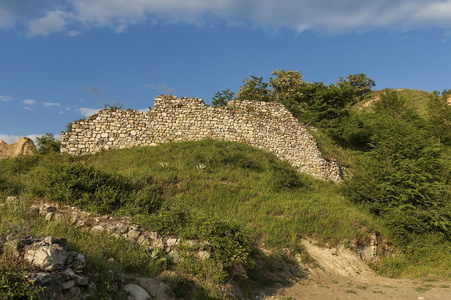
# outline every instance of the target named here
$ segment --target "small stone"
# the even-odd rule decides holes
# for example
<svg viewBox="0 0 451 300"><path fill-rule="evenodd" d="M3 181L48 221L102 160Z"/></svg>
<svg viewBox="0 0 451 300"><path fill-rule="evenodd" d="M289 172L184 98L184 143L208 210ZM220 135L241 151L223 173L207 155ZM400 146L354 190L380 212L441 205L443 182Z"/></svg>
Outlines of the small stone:
<svg viewBox="0 0 451 300"><path fill-rule="evenodd" d="M81 294L81 289L79 287L73 286L72 286L64 293L65 297L69 299L79 299Z"/></svg>
<svg viewBox="0 0 451 300"><path fill-rule="evenodd" d="M104 227L101 225L95 225L97 226L93 226L91 230L94 231L95 231L99 232L104 230Z"/></svg>
<svg viewBox="0 0 451 300"><path fill-rule="evenodd" d="M198 253L198 257L203 260L209 259L210 257L210 253L206 251L199 251Z"/></svg>
<svg viewBox="0 0 451 300"><path fill-rule="evenodd" d="M136 230L131 230L128 232L128 236L131 238L136 239L134 240L138 239L141 233L140 231Z"/></svg>
<svg viewBox="0 0 451 300"><path fill-rule="evenodd" d="M72 263L71 264L71 268L75 270L80 270L84 269L84 268L86 264L85 256L83 254L77 253L76 252L76 256L73 259Z"/></svg>
<svg viewBox="0 0 451 300"><path fill-rule="evenodd" d="M15 204L19 203L20 199L19 197L15 196L8 196L6 199L6 203L9 204Z"/></svg>
<svg viewBox="0 0 451 300"><path fill-rule="evenodd" d="M81 275L78 275L78 276L74 278L74 282L78 285L80 286L84 286L88 284L89 282L89 278L85 276Z"/></svg>
<svg viewBox="0 0 451 300"><path fill-rule="evenodd" d="M49 273L42 272L38 272L36 273L28 273L26 276L27 281L32 285L35 286L43 286L50 282L53 278Z"/></svg>
<svg viewBox="0 0 451 300"><path fill-rule="evenodd" d="M169 247L172 247L178 245L180 240L179 239L171 238L166 241L166 245Z"/></svg>
<svg viewBox="0 0 451 300"><path fill-rule="evenodd" d="M64 290L66 290L74 286L75 285L75 281L73 280L68 280L70 281L66 281L61 284L61 288Z"/></svg>
<svg viewBox="0 0 451 300"><path fill-rule="evenodd" d="M46 214L45 219L47 221L51 221L55 219L55 214L54 212L50 212Z"/></svg>
<svg viewBox="0 0 451 300"><path fill-rule="evenodd" d="M137 285L133 284L129 284L124 287L124 290L129 293L128 300L150 300L151 298L147 291L145 290L141 287Z"/></svg>

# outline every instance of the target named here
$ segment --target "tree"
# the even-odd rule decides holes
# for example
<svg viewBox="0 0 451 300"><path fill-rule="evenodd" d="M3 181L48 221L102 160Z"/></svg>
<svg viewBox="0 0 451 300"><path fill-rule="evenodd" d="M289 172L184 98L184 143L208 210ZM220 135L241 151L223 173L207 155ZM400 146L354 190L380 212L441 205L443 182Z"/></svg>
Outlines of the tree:
<svg viewBox="0 0 451 300"><path fill-rule="evenodd" d="M348 74L347 80L343 80L343 78L340 78L340 81L347 81L354 89L355 91L355 96L361 99L372 90L370 89L375 86L375 81L367 77L366 74L362 73L357 73L359 74L352 74L354 75Z"/></svg>
<svg viewBox="0 0 451 300"><path fill-rule="evenodd" d="M268 102L273 100L272 95L272 91L268 88L269 84L264 82L262 77L251 76L251 78L242 80L243 83L239 89L236 99L239 100L245 100L264 101Z"/></svg>
<svg viewBox="0 0 451 300"><path fill-rule="evenodd" d="M447 145L451 143L451 107L448 103L448 98L451 93L451 90L445 90L440 97L438 92L434 92L431 96L428 103L429 116L428 123L428 127L431 132L438 142Z"/></svg>
<svg viewBox="0 0 451 300"><path fill-rule="evenodd" d="M57 139L56 139L52 133L47 133L39 137L36 138L37 142L38 152L40 154L47 154L56 152L57 154L60 150L61 142Z"/></svg>
<svg viewBox="0 0 451 300"><path fill-rule="evenodd" d="M302 91L302 96L300 100L305 106L304 113L300 115L300 119L305 122L319 122L326 119L334 119L345 115L347 112L346 108L348 104L354 101L353 89L348 82L339 82L335 85L331 84L328 86L321 82L316 82L314 83L308 83L303 85Z"/></svg>
<svg viewBox="0 0 451 300"><path fill-rule="evenodd" d="M401 239L407 238L411 233L418 233L430 231L438 231L449 235L451 227L451 210L449 179L450 167L445 148L435 140L425 125L426 121L420 117L416 111L408 108L395 91L389 91L382 96L370 118L366 120L368 129L371 134L370 141L370 150L361 156L357 165L354 176L345 184L345 191L352 200L358 203L363 203L371 212L384 218Z"/></svg>
<svg viewBox="0 0 451 300"><path fill-rule="evenodd" d="M282 103L287 101L291 101L300 102L302 95L302 88L305 84L302 80L302 75L298 71L288 70L288 71L276 69L270 73L271 75L275 75L275 77L270 79L270 84L272 87L275 100Z"/></svg>
<svg viewBox="0 0 451 300"><path fill-rule="evenodd" d="M228 102L234 99L235 93L230 91L230 89L226 89L228 90L218 91L212 99L213 99L212 104L213 107L222 107L227 106L227 102Z"/></svg>

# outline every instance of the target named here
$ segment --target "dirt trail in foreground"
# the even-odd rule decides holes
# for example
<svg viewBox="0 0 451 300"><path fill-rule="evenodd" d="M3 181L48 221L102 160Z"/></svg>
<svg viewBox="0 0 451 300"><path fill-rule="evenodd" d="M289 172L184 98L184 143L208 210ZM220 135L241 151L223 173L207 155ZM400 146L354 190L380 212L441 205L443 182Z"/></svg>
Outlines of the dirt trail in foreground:
<svg viewBox="0 0 451 300"><path fill-rule="evenodd" d="M341 248L321 248L308 241L304 240L303 243L310 256L315 259L320 268L309 269L307 278L301 280L293 286L277 288L265 291L259 299L271 300L314 299L320 300L349 299L382 299L419 300L444 300L451 299L451 282L426 282L422 280L396 279L392 279L378 276L362 261L352 251Z"/></svg>

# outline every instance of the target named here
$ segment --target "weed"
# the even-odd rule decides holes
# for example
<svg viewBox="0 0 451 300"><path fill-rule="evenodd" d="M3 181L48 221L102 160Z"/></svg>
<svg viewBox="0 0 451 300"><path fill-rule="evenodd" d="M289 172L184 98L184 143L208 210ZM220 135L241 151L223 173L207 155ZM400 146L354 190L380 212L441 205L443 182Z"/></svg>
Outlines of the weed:
<svg viewBox="0 0 451 300"><path fill-rule="evenodd" d="M367 290L368 288L368 286L358 285L355 287L362 290Z"/></svg>
<svg viewBox="0 0 451 300"><path fill-rule="evenodd" d="M195 166L197 167L195 168L199 171L197 172L203 172L207 167L207 166L203 164L199 164Z"/></svg>
<svg viewBox="0 0 451 300"><path fill-rule="evenodd" d="M433 286L432 287L427 285L421 285L423 286L419 286L415 288L415 291L420 292L425 292L431 289Z"/></svg>

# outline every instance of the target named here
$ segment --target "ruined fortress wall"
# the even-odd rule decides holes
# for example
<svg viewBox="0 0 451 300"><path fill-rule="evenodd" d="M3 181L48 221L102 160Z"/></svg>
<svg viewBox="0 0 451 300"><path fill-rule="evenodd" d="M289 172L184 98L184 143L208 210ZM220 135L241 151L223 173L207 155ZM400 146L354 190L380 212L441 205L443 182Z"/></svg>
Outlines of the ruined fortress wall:
<svg viewBox="0 0 451 300"><path fill-rule="evenodd" d="M341 167L337 162L325 160L317 148L316 142L303 124L298 122L282 104L276 102L230 101L227 107L221 108L209 107L204 104L203 100L196 98L178 98L171 96L158 96L155 100L154 108L149 112L113 110L105 109L83 121L73 122L71 131L63 134L61 141L61 152L73 155L79 155L98 152L103 149L117 149L141 146L148 146L171 142L177 142L207 139L215 139L238 142L242 142L273 153L281 159L287 161L301 172L304 172L323 180L341 181L342 175Z"/></svg>

